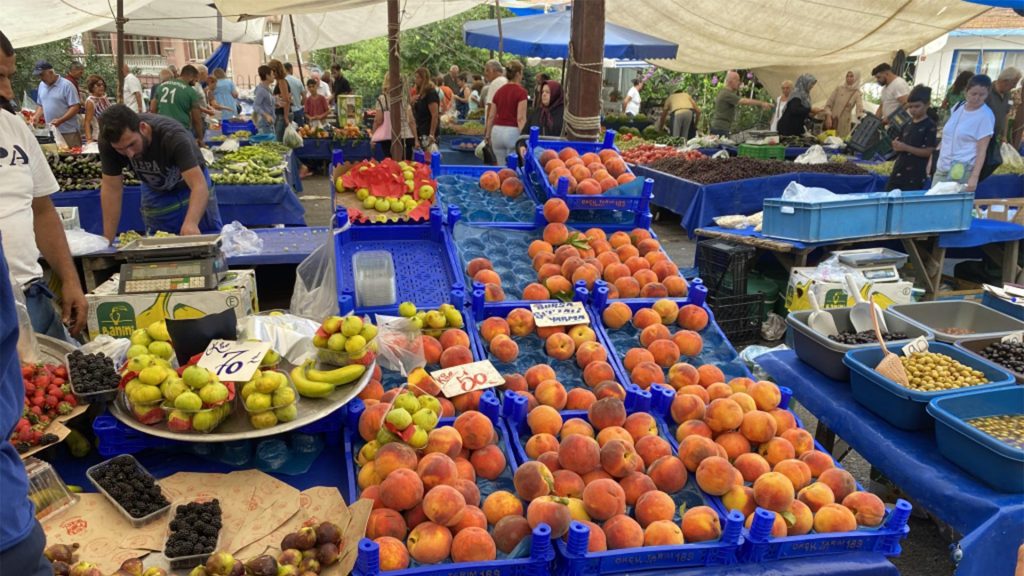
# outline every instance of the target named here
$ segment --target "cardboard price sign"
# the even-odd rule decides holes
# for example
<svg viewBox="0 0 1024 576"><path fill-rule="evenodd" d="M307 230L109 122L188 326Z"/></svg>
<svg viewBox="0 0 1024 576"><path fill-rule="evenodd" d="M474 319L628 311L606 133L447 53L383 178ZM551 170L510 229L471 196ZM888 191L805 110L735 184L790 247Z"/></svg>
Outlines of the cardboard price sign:
<svg viewBox="0 0 1024 576"><path fill-rule="evenodd" d="M198 362L198 366L209 370L215 374L223 381L242 382L248 381L259 366L263 358L270 349L270 344L265 342L250 341L240 342L216 339L211 341Z"/></svg>
<svg viewBox="0 0 1024 576"><path fill-rule="evenodd" d="M590 320L581 302L575 301L571 302L543 303L529 305L537 327L547 327L569 325L589 324Z"/></svg>
<svg viewBox="0 0 1024 576"><path fill-rule="evenodd" d="M484 360L472 363L431 372L431 375L439 385L445 397L450 398L478 390L483 390L504 384L504 379L489 360Z"/></svg>
<svg viewBox="0 0 1024 576"><path fill-rule="evenodd" d="M914 353L923 353L928 352L928 341L922 336L920 336L901 348L904 356L909 356Z"/></svg>

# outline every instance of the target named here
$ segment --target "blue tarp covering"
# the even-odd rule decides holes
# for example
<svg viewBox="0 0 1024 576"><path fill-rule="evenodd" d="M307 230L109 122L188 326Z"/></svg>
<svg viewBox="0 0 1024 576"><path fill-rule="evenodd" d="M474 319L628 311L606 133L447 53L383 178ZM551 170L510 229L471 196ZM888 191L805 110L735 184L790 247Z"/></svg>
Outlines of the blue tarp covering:
<svg viewBox="0 0 1024 576"><path fill-rule="evenodd" d="M215 68L221 68L227 71L231 48L231 43L224 41L204 63L208 70L212 72Z"/></svg>
<svg viewBox="0 0 1024 576"><path fill-rule="evenodd" d="M526 57L549 58L567 58L571 24L571 11L502 19L502 48L504 52ZM639 32L609 23L605 23L605 58L633 60L638 59L675 58L678 48L676 44ZM470 46L494 50L499 49L497 20L477 20L463 23L463 35L465 43Z"/></svg>

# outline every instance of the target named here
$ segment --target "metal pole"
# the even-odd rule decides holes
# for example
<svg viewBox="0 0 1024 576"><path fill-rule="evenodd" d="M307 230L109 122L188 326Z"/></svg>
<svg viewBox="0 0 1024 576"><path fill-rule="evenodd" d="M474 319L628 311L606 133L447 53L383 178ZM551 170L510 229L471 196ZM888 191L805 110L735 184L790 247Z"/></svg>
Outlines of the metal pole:
<svg viewBox="0 0 1024 576"><path fill-rule="evenodd" d="M405 159L404 143L401 137L404 88L401 83L400 66L400 15L399 0L388 0L388 69L389 89L385 99L388 104L391 128L391 155L394 160L399 161Z"/></svg>
<svg viewBox="0 0 1024 576"><path fill-rule="evenodd" d="M125 45L124 36L124 25L127 21L124 17L123 0L117 0L116 9L116 56L117 78L117 88L116 101L123 104L124 72L123 74Z"/></svg>
<svg viewBox="0 0 1024 576"><path fill-rule="evenodd" d="M293 43L296 55L296 60L300 82L305 86L304 73L303 75L301 56L299 52L299 46L296 35L293 16L289 15L290 26L293 39Z"/></svg>

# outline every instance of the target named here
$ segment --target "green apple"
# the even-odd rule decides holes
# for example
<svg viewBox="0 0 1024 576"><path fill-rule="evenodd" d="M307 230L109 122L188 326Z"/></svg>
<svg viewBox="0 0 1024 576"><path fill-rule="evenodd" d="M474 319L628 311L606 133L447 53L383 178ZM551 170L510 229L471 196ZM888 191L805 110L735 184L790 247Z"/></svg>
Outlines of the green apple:
<svg viewBox="0 0 1024 576"><path fill-rule="evenodd" d="M410 392L402 392L393 400L393 408L401 408L406 410L410 415L415 412L420 408L419 401L415 395Z"/></svg>
<svg viewBox="0 0 1024 576"><path fill-rule="evenodd" d="M159 366L148 366L139 373L139 378L143 384L154 386L157 386L165 380L167 376L167 370Z"/></svg>
<svg viewBox="0 0 1024 576"><path fill-rule="evenodd" d="M356 197L360 200L364 200L369 197L370 193L369 189L365 188L359 188L356 192Z"/></svg>
<svg viewBox="0 0 1024 576"><path fill-rule="evenodd" d="M405 202L405 212L409 212L413 210L419 205L417 201L413 199L411 199Z"/></svg>
<svg viewBox="0 0 1024 576"><path fill-rule="evenodd" d="M375 209L376 204L377 200L375 197L370 196L362 200L364 209Z"/></svg>
<svg viewBox="0 0 1024 576"><path fill-rule="evenodd" d="M405 204L402 200L398 199L392 199L390 202L390 210L394 212L403 212L405 209Z"/></svg>
<svg viewBox="0 0 1024 576"><path fill-rule="evenodd" d="M282 408L294 404L296 398L294 390L289 386L282 386L273 392L272 397L272 406L275 408Z"/></svg>
<svg viewBox="0 0 1024 576"><path fill-rule="evenodd" d="M407 301L403 302L399 305L399 312L400 316L407 318L413 317L416 313L416 305L412 302Z"/></svg>
<svg viewBox="0 0 1024 576"><path fill-rule="evenodd" d="M276 373L272 371L263 372L258 378L255 378L256 382L256 391L261 393L270 394L279 388L280 382L276 376Z"/></svg>
<svg viewBox="0 0 1024 576"><path fill-rule="evenodd" d="M170 337L167 329L166 322L162 321L155 322L146 328L146 332L153 340L170 341Z"/></svg>
<svg viewBox="0 0 1024 576"><path fill-rule="evenodd" d="M180 378L168 378L161 386L161 390L164 398L169 401L173 401L183 393L188 392L188 388Z"/></svg>
<svg viewBox="0 0 1024 576"><path fill-rule="evenodd" d="M203 403L210 405L219 403L227 399L229 392L228 388L223 384L219 382L212 382L199 390L199 397L202 399Z"/></svg>
<svg viewBox="0 0 1024 576"><path fill-rule="evenodd" d="M414 327L421 330L423 327L423 321L422 317L418 316L414 316L410 318L410 320Z"/></svg>
<svg viewBox="0 0 1024 576"><path fill-rule="evenodd" d="M437 310L430 310L425 317L425 325L431 328L438 329L444 328L447 323L445 316Z"/></svg>
<svg viewBox="0 0 1024 576"><path fill-rule="evenodd" d="M399 437L391 432L386 428L382 426L377 433L376 440L380 446L382 446L388 443L398 441Z"/></svg>
<svg viewBox="0 0 1024 576"><path fill-rule="evenodd" d="M343 334L339 332L331 335L327 342L327 348L334 351L341 351L345 349L346 342L346 338Z"/></svg>
<svg viewBox="0 0 1024 576"><path fill-rule="evenodd" d="M131 335L130 340L133 345L137 345L148 346L152 342L152 338L148 334L145 329L140 328L133 331Z"/></svg>
<svg viewBox="0 0 1024 576"><path fill-rule="evenodd" d="M340 316L329 316L322 324L323 330L329 335L339 332L344 321L344 318Z"/></svg>
<svg viewBox="0 0 1024 576"><path fill-rule="evenodd" d="M165 359L169 359L174 355L174 351L170 343L162 341L154 341L148 345L148 351L153 355Z"/></svg>
<svg viewBox="0 0 1024 576"><path fill-rule="evenodd" d="M192 418L192 428L201 432L207 432L212 430L219 424L222 419L221 411L217 410L198 411Z"/></svg>
<svg viewBox="0 0 1024 576"><path fill-rule="evenodd" d="M294 403L290 405L275 409L273 412L280 422L288 422L297 418L297 407Z"/></svg>
<svg viewBox="0 0 1024 576"><path fill-rule="evenodd" d="M442 408L439 400L435 397L428 394L424 394L418 398L420 410L427 409L438 415L441 413Z"/></svg>
<svg viewBox="0 0 1024 576"><path fill-rule="evenodd" d="M462 314L456 309L452 308L444 311L444 315L446 319L448 327L460 329L464 327L464 320Z"/></svg>
<svg viewBox="0 0 1024 576"><path fill-rule="evenodd" d="M378 198L375 203L375 209L379 212L387 212L390 208L390 201L385 198Z"/></svg>
<svg viewBox="0 0 1024 576"><path fill-rule="evenodd" d="M378 331L376 326L367 323L365 324L359 335L366 341L368 342L372 340L376 337Z"/></svg>
<svg viewBox="0 0 1024 576"><path fill-rule="evenodd" d="M408 440L408 445L415 449L420 449L426 447L428 440L428 432L419 426L414 426L414 432Z"/></svg>
<svg viewBox="0 0 1024 576"><path fill-rule="evenodd" d="M127 363L126 370L132 372L140 372L144 369L149 366L152 356L147 353L131 357L130 357Z"/></svg>
<svg viewBox="0 0 1024 576"><path fill-rule="evenodd" d="M254 429L266 429L275 426L278 422L278 418L274 411L267 411L256 414L250 414L250 423Z"/></svg>
<svg viewBox="0 0 1024 576"><path fill-rule="evenodd" d="M422 408L412 415L413 423L420 428L428 432L436 427L438 420L438 414L428 408Z"/></svg>
<svg viewBox="0 0 1024 576"><path fill-rule="evenodd" d="M251 380L244 384L239 394L243 401L247 399L249 395L256 392L256 381Z"/></svg>
<svg viewBox="0 0 1024 576"><path fill-rule="evenodd" d="M350 354L355 354L364 350L368 341L362 336L357 334L347 339L345 346L345 350Z"/></svg>
<svg viewBox="0 0 1024 576"><path fill-rule="evenodd" d="M245 406L249 412L258 412L265 411L271 408L272 398L269 394L254 392L248 396L245 401Z"/></svg>
<svg viewBox="0 0 1024 576"><path fill-rule="evenodd" d="M413 192L415 189L415 184L413 180L406 180L405 182L408 190L409 192Z"/></svg>
<svg viewBox="0 0 1024 576"><path fill-rule="evenodd" d="M203 402L199 395L193 392L189 391L179 394L174 401L174 408L180 410L190 412L201 410Z"/></svg>

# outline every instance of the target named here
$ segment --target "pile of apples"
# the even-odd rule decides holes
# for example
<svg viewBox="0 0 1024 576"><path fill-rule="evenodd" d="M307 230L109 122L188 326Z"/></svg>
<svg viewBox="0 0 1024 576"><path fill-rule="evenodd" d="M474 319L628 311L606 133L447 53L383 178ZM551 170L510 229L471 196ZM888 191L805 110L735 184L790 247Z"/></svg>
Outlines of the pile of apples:
<svg viewBox="0 0 1024 576"><path fill-rule="evenodd" d="M618 152L612 149L604 149L597 153L588 152L582 155L573 148L567 147L556 153L554 150L538 148L538 160L552 188L557 189L560 178L564 177L569 180L569 194L592 195L600 195L620 185L630 183L636 178L628 169L625 162Z"/></svg>

